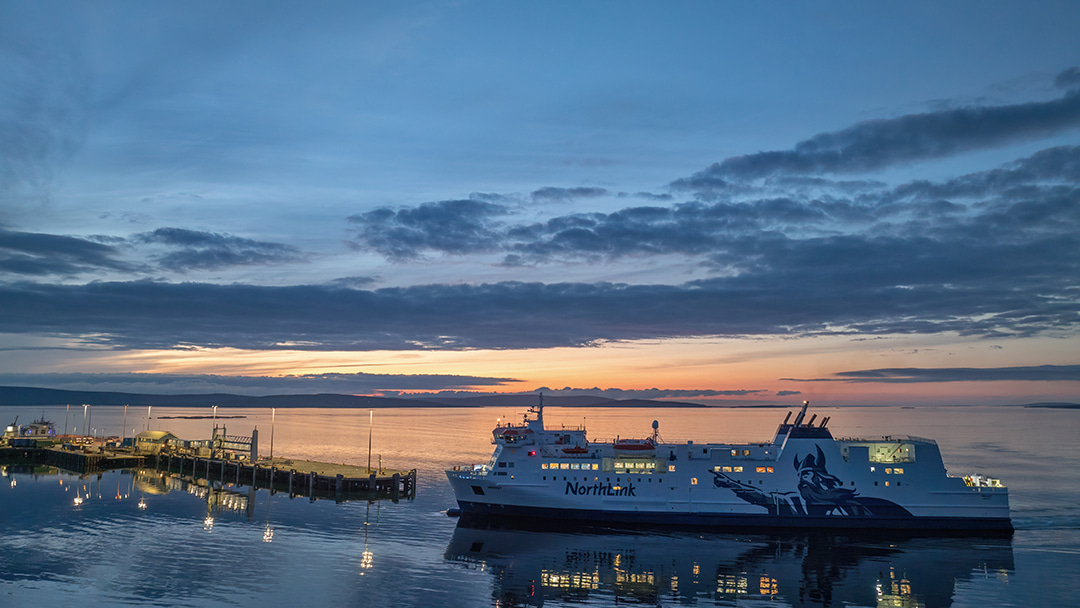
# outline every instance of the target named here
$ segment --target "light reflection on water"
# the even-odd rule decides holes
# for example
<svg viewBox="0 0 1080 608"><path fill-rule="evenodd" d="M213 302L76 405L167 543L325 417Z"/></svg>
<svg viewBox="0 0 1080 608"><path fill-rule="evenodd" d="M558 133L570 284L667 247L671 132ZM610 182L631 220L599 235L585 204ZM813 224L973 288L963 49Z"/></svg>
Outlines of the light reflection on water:
<svg viewBox="0 0 1080 608"><path fill-rule="evenodd" d="M544 529L522 521L508 523L462 520L447 549L446 558L490 570L495 580L493 595L502 605L540 605L551 602L656 603L661 602L721 605L754 599L822 605L949 605L955 581L972 581L988 576L1005 582L1014 570L1010 539L895 537L884 543L880 535L865 537L824 533L767 535L750 533L732 534L661 531L633 535L605 530Z"/></svg>
<svg viewBox="0 0 1080 608"><path fill-rule="evenodd" d="M112 472L83 479L70 475L9 472L0 489L0 606L72 601L134 606L273 605L330 601L338 605L452 606L569 605L604 606L629 601L651 604L731 605L762 597L774 605L995 605L1070 604L1072 581L1080 578L1080 456L1074 448L1079 411L994 408L819 408L836 435L907 434L935 438L952 473L982 472L1008 483L1017 533L1011 541L970 539L790 537L675 531L547 530L518 525L467 527L441 513L454 502L442 470L455 465L486 461L491 454L490 431L497 418L519 418L516 408L376 409L372 429L372 462L399 469L419 469L416 500L334 503L230 486L215 492L203 486L190 487L156 473ZM655 418L666 441L767 441L786 410L632 410L552 408L544 410L548 425L587 425L592 440L648 435ZM277 409L273 427L275 456L365 465L367 459L368 411ZM212 420L157 419L164 415L210 415L201 408L154 408L151 425L187 438L209 437ZM248 434L258 426L262 454L269 451L271 412L219 408L218 413L247 416L224 420L231 434ZM124 408L96 407L94 424L118 434ZM11 417L37 418L43 408L3 408ZM45 408L47 417L62 425L64 407ZM128 409L128 426L142 430L147 424ZM87 498L80 507L73 504L76 493Z"/></svg>

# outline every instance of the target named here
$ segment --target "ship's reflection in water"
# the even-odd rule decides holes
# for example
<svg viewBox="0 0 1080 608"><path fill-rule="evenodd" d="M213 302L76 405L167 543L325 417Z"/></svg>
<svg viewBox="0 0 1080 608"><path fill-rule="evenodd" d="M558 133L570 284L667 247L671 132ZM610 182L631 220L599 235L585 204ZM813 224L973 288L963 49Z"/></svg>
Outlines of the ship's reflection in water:
<svg viewBox="0 0 1080 608"><path fill-rule="evenodd" d="M549 527L519 520L461 518L446 552L446 559L492 573L494 599L499 606L542 606L547 602L620 602L654 604L732 605L741 600L759 599L797 606L951 606L958 584L981 579L989 585L1006 585L1013 571L1011 538L953 537L922 537L895 534L860 535L823 533L786 535L701 533L679 531Z"/></svg>

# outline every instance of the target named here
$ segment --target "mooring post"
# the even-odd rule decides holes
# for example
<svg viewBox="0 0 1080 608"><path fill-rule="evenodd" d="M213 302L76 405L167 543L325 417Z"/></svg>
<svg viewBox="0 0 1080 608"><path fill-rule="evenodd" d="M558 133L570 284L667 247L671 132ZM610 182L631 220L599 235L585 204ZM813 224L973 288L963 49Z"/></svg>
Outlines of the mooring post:
<svg viewBox="0 0 1080 608"><path fill-rule="evenodd" d="M368 478L368 485L367 490L370 492L377 490L376 476L373 471Z"/></svg>
<svg viewBox="0 0 1080 608"><path fill-rule="evenodd" d="M293 481L295 473L295 469L290 469L289 479L288 486L289 496L291 497L293 493Z"/></svg>
<svg viewBox="0 0 1080 608"><path fill-rule="evenodd" d="M335 484L335 494L341 494L343 489L343 479L344 479L342 474L337 474Z"/></svg>
<svg viewBox="0 0 1080 608"><path fill-rule="evenodd" d="M400 479L400 475L395 472L392 476L392 487L391 491L393 499L397 499L399 496Z"/></svg>
<svg viewBox="0 0 1080 608"><path fill-rule="evenodd" d="M309 488L308 493L310 498L314 499L315 490L316 474L313 470L309 474Z"/></svg>

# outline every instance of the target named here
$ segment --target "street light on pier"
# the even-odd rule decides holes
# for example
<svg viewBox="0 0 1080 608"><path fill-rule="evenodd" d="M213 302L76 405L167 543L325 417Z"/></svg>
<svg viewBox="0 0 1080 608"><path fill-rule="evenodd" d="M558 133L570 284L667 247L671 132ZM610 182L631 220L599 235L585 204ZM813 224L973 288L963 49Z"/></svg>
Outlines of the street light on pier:
<svg viewBox="0 0 1080 608"><path fill-rule="evenodd" d="M214 459L215 453L216 427L216 411L218 407L217 405L212 405L213 413L213 429L210 448L210 457Z"/></svg>

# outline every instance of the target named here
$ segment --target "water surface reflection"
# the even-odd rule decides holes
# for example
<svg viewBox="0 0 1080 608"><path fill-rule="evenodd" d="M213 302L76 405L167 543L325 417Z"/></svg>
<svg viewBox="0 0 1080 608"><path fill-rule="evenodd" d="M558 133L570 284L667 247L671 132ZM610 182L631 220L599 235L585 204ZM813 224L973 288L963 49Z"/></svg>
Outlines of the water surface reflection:
<svg viewBox="0 0 1080 608"><path fill-rule="evenodd" d="M951 606L957 582L986 579L990 585L1006 585L1013 571L1012 541L1008 538L962 538L834 534L704 534L663 530L617 530L583 527L567 530L565 525L554 528L514 519L461 519L446 550L447 560L489 572L493 580L493 599L499 606L542 606L546 603L617 603L729 605L742 600L763 599L799 606Z"/></svg>

